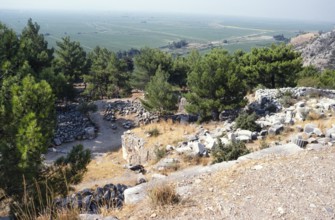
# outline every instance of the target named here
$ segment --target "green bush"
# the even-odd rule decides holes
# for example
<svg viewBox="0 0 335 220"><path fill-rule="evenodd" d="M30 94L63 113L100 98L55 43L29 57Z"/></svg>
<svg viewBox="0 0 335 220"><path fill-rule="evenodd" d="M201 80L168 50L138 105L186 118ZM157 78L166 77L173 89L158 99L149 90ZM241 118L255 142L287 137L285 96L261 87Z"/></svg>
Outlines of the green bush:
<svg viewBox="0 0 335 220"><path fill-rule="evenodd" d="M147 132L150 136L151 137L156 137L160 135L159 129L158 128L155 128L151 129L148 131Z"/></svg>
<svg viewBox="0 0 335 220"><path fill-rule="evenodd" d="M234 160L238 159L239 157L247 154L251 152L246 148L246 147L244 142L233 142L227 145L222 144L222 143L219 138L218 141L218 143L216 147L214 149L212 153L213 159L213 163L219 163L223 161L227 161Z"/></svg>
<svg viewBox="0 0 335 220"><path fill-rule="evenodd" d="M239 128L241 129L253 131L258 131L261 129L259 125L255 122L257 120L257 116L256 113L249 114L245 113L241 113L235 120L235 129Z"/></svg>
<svg viewBox="0 0 335 220"><path fill-rule="evenodd" d="M157 162L166 156L166 150L162 148L157 147L154 151L156 159Z"/></svg>
<svg viewBox="0 0 335 220"><path fill-rule="evenodd" d="M86 114L91 111L92 112L96 112L98 109L97 105L91 102L92 103L82 102L84 103L80 103L77 108L77 110L84 114Z"/></svg>

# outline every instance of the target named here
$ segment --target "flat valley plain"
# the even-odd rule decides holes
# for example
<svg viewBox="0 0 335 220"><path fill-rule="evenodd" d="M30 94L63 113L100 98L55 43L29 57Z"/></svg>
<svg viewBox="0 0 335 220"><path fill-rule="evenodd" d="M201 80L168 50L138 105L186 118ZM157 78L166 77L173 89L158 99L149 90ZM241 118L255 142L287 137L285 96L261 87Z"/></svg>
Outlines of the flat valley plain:
<svg viewBox="0 0 335 220"><path fill-rule="evenodd" d="M231 52L240 49L248 51L253 47L270 45L276 41L271 36L282 34L288 38L295 36L301 31L307 32L328 31L334 28L334 24L323 22L314 22L241 17L213 16L195 15L139 13L123 12L94 12L26 11L0 10L0 21L16 31L19 34L26 24L28 19L31 18L41 26L40 33L44 34L46 39L49 43L49 47L56 47L56 41L60 41L62 37L70 36L72 40L79 41L84 48L88 51L92 50L95 46L105 47L113 51L126 50L133 48L139 49L146 46L154 48L163 47L174 41L186 40L195 49L206 50L216 46L223 47Z"/></svg>

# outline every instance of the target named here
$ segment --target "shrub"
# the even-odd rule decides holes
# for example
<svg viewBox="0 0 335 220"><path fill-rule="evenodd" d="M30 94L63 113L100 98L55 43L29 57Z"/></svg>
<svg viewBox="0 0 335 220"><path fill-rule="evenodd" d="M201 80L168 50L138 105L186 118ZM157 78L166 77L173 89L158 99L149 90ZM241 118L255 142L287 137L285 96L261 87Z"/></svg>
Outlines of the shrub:
<svg viewBox="0 0 335 220"><path fill-rule="evenodd" d="M270 146L267 142L266 140L262 140L261 139L259 148L260 150L265 149L270 147Z"/></svg>
<svg viewBox="0 0 335 220"><path fill-rule="evenodd" d="M302 78L298 80L297 85L300 87L319 87L317 86L321 83L320 82L319 78L315 77L305 77L307 78Z"/></svg>
<svg viewBox="0 0 335 220"><path fill-rule="evenodd" d="M241 113L235 120L235 129L239 128L242 129L253 131L258 131L261 129L259 125L255 122L257 120L257 116L256 113L249 114L245 113Z"/></svg>
<svg viewBox="0 0 335 220"><path fill-rule="evenodd" d="M158 161L165 157L166 155L166 150L163 148L161 148L157 147L154 151L156 159L156 161Z"/></svg>
<svg viewBox="0 0 335 220"><path fill-rule="evenodd" d="M223 161L227 161L239 159L237 158L239 157L247 154L251 152L246 148L246 147L244 142L233 142L227 145L222 144L221 140L219 139L218 138L218 143L216 147L214 149L212 153L213 159L214 159L213 163L219 163Z"/></svg>
<svg viewBox="0 0 335 220"><path fill-rule="evenodd" d="M294 105L296 103L296 99L293 96L292 92L288 91L284 92L280 92L279 90L278 95L278 96L280 99L279 101L282 106L287 107Z"/></svg>
<svg viewBox="0 0 335 220"><path fill-rule="evenodd" d="M150 190L148 194L151 204L155 206L160 206L171 205L176 204L180 202L180 197L176 192L175 188L173 186L169 185L161 185L163 186L158 186Z"/></svg>
<svg viewBox="0 0 335 220"><path fill-rule="evenodd" d="M82 102L84 103L80 103L77 108L77 110L81 112L82 114L86 114L91 111L92 112L96 112L98 108L97 105L91 102L92 103Z"/></svg>
<svg viewBox="0 0 335 220"><path fill-rule="evenodd" d="M158 128L154 128L146 132L152 137L156 137L160 135L159 129Z"/></svg>

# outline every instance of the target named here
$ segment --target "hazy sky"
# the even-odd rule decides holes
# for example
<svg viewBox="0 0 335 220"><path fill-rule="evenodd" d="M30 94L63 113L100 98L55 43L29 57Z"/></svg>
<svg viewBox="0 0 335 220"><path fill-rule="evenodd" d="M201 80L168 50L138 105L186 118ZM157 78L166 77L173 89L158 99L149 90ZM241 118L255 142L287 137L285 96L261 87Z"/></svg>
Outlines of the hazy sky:
<svg viewBox="0 0 335 220"><path fill-rule="evenodd" d="M176 12L200 14L227 15L258 17L283 18L291 19L329 21L335 22L335 0L0 0L0 9L46 9L69 10L94 10L127 11L150 12Z"/></svg>

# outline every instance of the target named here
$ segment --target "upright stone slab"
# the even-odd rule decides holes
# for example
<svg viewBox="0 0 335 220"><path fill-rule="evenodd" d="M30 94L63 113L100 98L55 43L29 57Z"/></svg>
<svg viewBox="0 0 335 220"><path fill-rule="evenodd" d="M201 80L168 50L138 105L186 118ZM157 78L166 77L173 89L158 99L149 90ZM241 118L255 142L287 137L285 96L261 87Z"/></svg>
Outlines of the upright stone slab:
<svg viewBox="0 0 335 220"><path fill-rule="evenodd" d="M121 137L122 141L122 145L123 159L124 159L130 164L143 164L147 162L151 157L151 154L149 150L145 148L144 143L145 145L145 141L141 138L138 137L131 132L127 130Z"/></svg>

